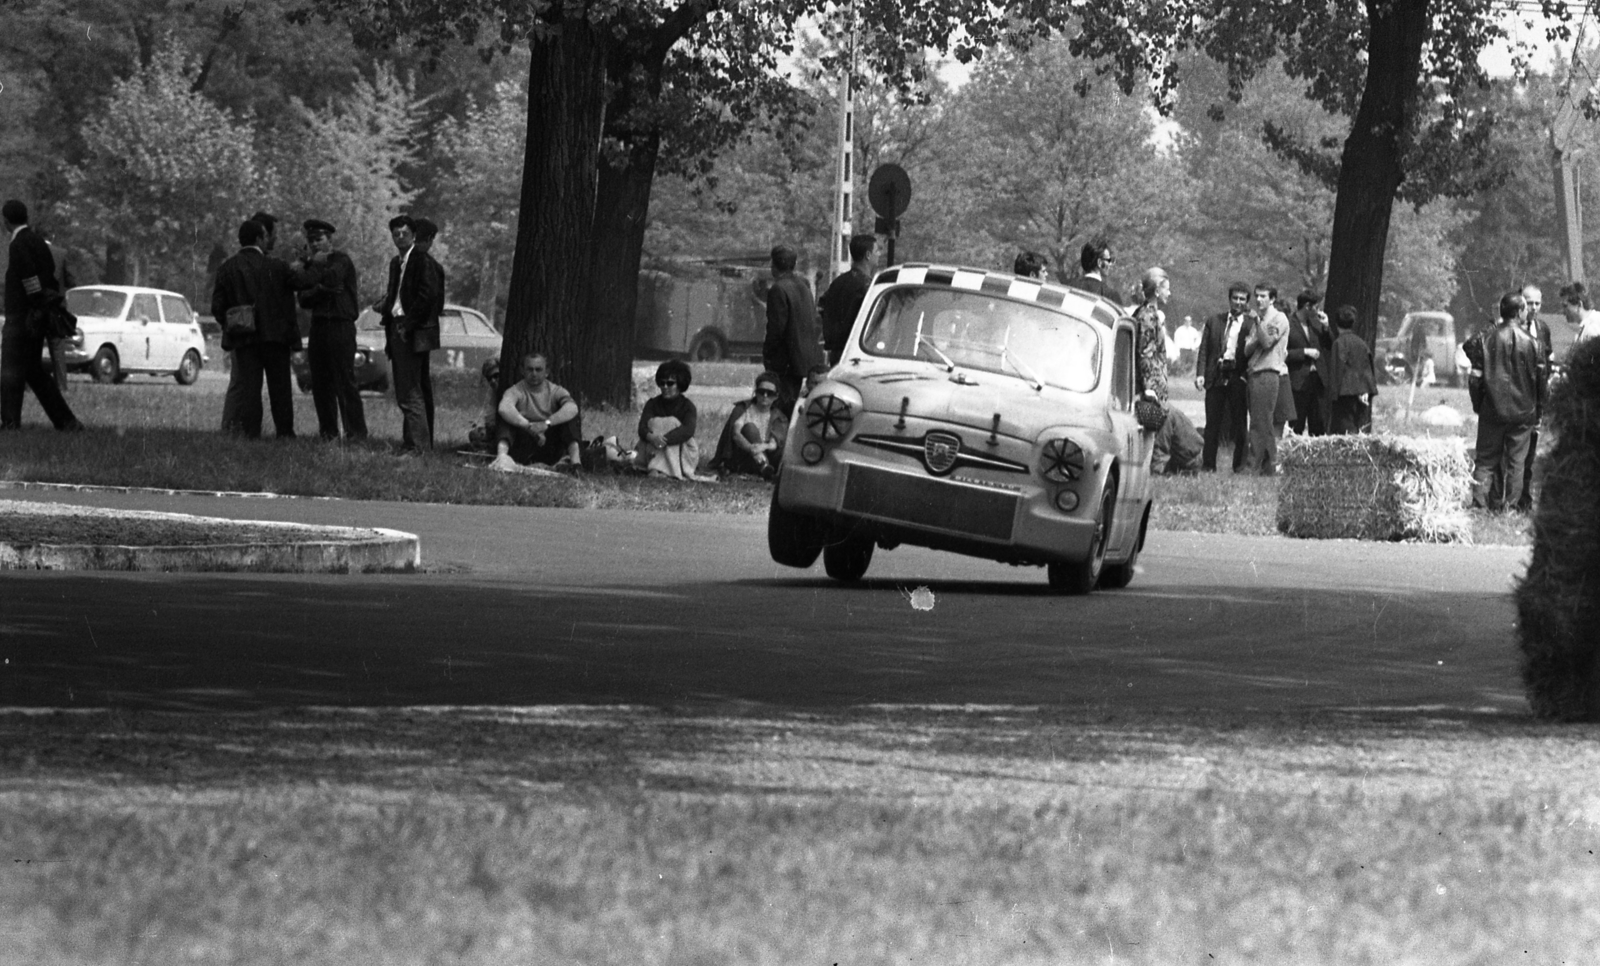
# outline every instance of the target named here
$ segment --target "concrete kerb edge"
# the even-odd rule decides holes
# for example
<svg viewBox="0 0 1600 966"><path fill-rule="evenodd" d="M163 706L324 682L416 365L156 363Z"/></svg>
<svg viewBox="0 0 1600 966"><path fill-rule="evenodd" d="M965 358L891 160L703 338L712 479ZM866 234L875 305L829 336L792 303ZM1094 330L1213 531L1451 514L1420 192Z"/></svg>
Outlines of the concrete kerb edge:
<svg viewBox="0 0 1600 966"><path fill-rule="evenodd" d="M199 546L156 546L15 544L0 541L0 570L67 570L308 573L411 572L421 567L420 539L413 533L370 527L380 535L375 539L344 541L311 540L281 543L254 543Z"/></svg>
<svg viewBox="0 0 1600 966"><path fill-rule="evenodd" d="M19 480L0 480L0 489L37 490L55 490L71 492L96 492L188 496L207 496L223 498L272 499L297 500L302 499L334 501L341 498L322 496L305 496L293 494L282 494L266 491L220 491L128 486L42 482Z"/></svg>

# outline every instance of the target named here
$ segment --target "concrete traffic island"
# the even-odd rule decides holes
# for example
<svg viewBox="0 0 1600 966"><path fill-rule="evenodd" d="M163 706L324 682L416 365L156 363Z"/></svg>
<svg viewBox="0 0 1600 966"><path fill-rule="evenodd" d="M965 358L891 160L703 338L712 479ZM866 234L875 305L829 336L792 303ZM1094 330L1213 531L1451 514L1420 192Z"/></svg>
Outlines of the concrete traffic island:
<svg viewBox="0 0 1600 966"><path fill-rule="evenodd" d="M0 500L0 570L69 570L336 573L384 571L410 572L420 568L420 541L416 535L393 530L237 520L163 512L107 509L72 505Z"/></svg>

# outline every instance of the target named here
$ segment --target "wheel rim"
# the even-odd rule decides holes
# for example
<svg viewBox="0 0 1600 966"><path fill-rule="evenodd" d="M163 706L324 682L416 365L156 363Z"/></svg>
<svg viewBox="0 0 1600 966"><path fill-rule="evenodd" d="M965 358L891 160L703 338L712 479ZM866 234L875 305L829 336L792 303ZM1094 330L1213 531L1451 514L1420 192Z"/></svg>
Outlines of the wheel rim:
<svg viewBox="0 0 1600 966"><path fill-rule="evenodd" d="M96 357L96 367L97 371L105 381L109 381L113 379L117 373L117 365L113 358L109 355L102 353Z"/></svg>

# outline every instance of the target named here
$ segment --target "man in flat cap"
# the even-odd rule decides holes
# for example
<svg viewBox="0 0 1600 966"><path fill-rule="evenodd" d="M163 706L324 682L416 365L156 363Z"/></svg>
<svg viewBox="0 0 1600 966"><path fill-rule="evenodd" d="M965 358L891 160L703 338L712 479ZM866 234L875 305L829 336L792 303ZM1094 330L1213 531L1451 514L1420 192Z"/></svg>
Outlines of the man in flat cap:
<svg viewBox="0 0 1600 966"><path fill-rule="evenodd" d="M342 417L344 436L355 441L368 437L363 405L355 379L356 321L359 311L357 270L349 255L334 248L335 226L322 219L308 219L302 225L310 254L305 264L294 267L316 279L314 285L300 292L300 306L310 312L311 326L306 351L312 394L322 440L339 440Z"/></svg>

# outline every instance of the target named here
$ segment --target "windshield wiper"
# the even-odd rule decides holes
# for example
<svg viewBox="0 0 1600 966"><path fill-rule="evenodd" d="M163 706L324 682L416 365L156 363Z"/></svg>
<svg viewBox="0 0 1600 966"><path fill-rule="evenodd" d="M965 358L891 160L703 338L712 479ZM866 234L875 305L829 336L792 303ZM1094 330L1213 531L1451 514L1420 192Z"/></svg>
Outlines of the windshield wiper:
<svg viewBox="0 0 1600 966"><path fill-rule="evenodd" d="M956 370L956 365L952 359L935 345L932 341L918 334L916 344L918 349L925 346L933 351L947 367L947 372L952 373Z"/></svg>
<svg viewBox="0 0 1600 966"><path fill-rule="evenodd" d="M1003 358L1011 364L1030 384L1036 392L1042 391L1043 384L1037 375L1028 367L1007 347L1002 349Z"/></svg>

